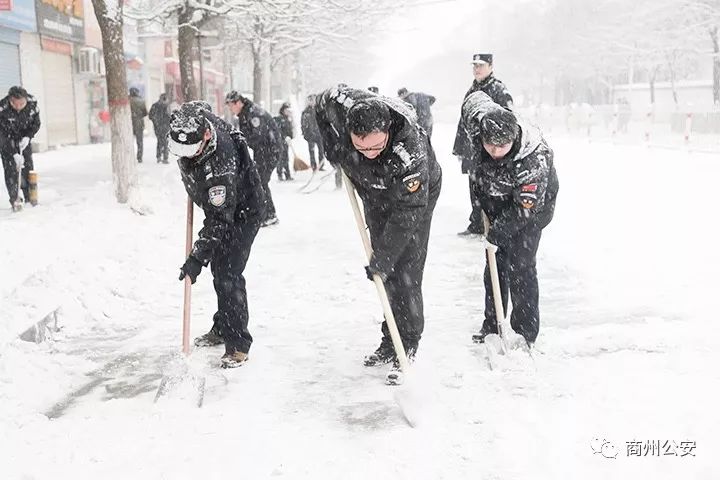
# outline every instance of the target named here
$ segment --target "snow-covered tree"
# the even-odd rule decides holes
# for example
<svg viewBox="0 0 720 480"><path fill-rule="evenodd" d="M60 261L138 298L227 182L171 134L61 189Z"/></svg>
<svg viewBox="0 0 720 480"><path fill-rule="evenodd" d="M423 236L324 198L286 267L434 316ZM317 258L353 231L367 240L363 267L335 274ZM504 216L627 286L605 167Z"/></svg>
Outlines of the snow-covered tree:
<svg viewBox="0 0 720 480"><path fill-rule="evenodd" d="M111 150L113 179L116 198L121 203L125 203L129 200L130 191L136 180L136 162L134 156L131 117L127 85L126 68L123 41L123 0L92 0L93 7L101 30L109 106L111 117Z"/></svg>

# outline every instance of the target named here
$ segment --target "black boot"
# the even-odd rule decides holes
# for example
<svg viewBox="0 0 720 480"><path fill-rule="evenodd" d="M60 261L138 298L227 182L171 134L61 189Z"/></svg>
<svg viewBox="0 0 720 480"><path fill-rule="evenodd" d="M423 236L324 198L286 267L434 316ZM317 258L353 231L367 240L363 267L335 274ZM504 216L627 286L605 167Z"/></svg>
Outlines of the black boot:
<svg viewBox="0 0 720 480"><path fill-rule="evenodd" d="M473 343L479 344L484 343L486 337L490 334L498 334L497 328L486 327L484 324L479 333L472 334L472 339Z"/></svg>
<svg viewBox="0 0 720 480"><path fill-rule="evenodd" d="M197 347L210 347L220 345L224 343L224 340L215 332L212 329L207 333L194 339L194 345Z"/></svg>
<svg viewBox="0 0 720 480"><path fill-rule="evenodd" d="M383 337L380 345L373 354L367 355L364 359L364 366L377 366L387 364L391 362L395 359L395 351L391 339L388 337Z"/></svg>

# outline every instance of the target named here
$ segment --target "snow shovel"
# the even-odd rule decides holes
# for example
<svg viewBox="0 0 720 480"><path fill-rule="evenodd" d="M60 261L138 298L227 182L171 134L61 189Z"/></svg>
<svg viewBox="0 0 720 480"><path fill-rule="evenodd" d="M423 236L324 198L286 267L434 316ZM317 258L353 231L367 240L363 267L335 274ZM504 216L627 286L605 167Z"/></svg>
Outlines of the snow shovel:
<svg viewBox="0 0 720 480"><path fill-rule="evenodd" d="M375 273L373 280L376 287L383 310L386 323L391 336L392 341L404 378L403 384L407 386L410 372L409 363L397 326L382 278ZM342 172L344 182L354 214L357 225L368 261L369 262L372 256L373 251L363 215L360 209L355 189L345 172ZM417 416L406 394L403 399L396 393L395 398L409 424L414 427L417 423Z"/></svg>
<svg viewBox="0 0 720 480"><path fill-rule="evenodd" d="M302 171L310 169L310 165L307 164L296 152L292 143L292 140L287 136L286 141L293 156L293 167L294 171Z"/></svg>
<svg viewBox="0 0 720 480"><path fill-rule="evenodd" d="M502 300L499 276L497 265L496 253L485 246L491 279L497 326L500 343L497 346L501 354L507 353L507 348L503 331L503 323L505 318L505 314ZM487 215L483 210L482 215L486 236L489 232L490 228L490 223Z"/></svg>
<svg viewBox="0 0 720 480"><path fill-rule="evenodd" d="M167 394L172 390L180 390L183 384L191 383L191 390L195 392L197 406L201 407L203 402L206 380L204 376L191 372L188 360L190 355L190 330L191 296L192 279L186 275L184 282L183 326L182 335L182 352L184 356L172 362L162 378L155 397L155 403L162 396ZM193 202L189 196L187 202L185 259L190 253L192 248L193 226Z"/></svg>
<svg viewBox="0 0 720 480"><path fill-rule="evenodd" d="M13 156L18 173L17 197L15 202L13 205L13 210L18 211L22 210L23 206L23 202L28 199L24 199L24 193L23 195L23 199L21 202L20 197L22 190L22 171L24 167L24 157L22 156L22 152L21 152L14 155ZM17 159L20 158L20 160Z"/></svg>

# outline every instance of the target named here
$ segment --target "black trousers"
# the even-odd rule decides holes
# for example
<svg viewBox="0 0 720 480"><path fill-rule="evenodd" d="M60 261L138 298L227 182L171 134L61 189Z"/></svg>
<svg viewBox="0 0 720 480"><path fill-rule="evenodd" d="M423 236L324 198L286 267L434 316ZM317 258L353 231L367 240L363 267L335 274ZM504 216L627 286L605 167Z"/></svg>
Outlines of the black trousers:
<svg viewBox="0 0 720 480"><path fill-rule="evenodd" d="M515 236L507 247L500 247L496 253L499 279L504 311L507 312L508 300L508 294L512 301L511 328L530 342L534 342L539 333L539 292L536 265L536 256L541 235L541 230L535 227L528 227ZM487 263L484 276L485 292L485 319L482 329L492 333L498 333L489 264Z"/></svg>
<svg viewBox="0 0 720 480"><path fill-rule="evenodd" d="M279 157L279 161L277 167L277 171L278 179L281 180L285 179L286 180L293 178L290 173L289 160L289 149L286 143L282 148L282 150Z"/></svg>
<svg viewBox="0 0 720 480"><path fill-rule="evenodd" d="M3 150L0 154L2 158L2 162L4 171L5 181L9 197L10 205L14 204L18 198L20 188L23 193L23 197L25 201L29 201L29 185L28 176L30 171L34 169L31 146L30 145L23 151L24 163L21 174L21 185L18 185L19 174L13 155L16 152Z"/></svg>
<svg viewBox="0 0 720 480"><path fill-rule="evenodd" d="M156 154L156 158L158 162L162 161L167 162L169 154L168 145L168 139L167 135L169 130L163 130L155 129L155 133L157 140Z"/></svg>
<svg viewBox="0 0 720 480"><path fill-rule="evenodd" d="M271 151L266 151L257 149L259 150L253 152L254 158L266 197L266 208L264 220L267 219L276 217L276 212L269 184L271 177L273 171L277 165L278 161L278 153Z"/></svg>
<svg viewBox="0 0 720 480"><path fill-rule="evenodd" d="M393 271L384 282L391 308L405 349L417 350L424 328L424 307L422 289L422 284L433 211L439 194L439 190L431 200L427 211L398 260ZM366 216L372 243L383 233L386 218L374 218L372 212L367 211ZM386 322L382 323L382 333L385 338L384 341L391 342L389 330Z"/></svg>
<svg viewBox="0 0 720 480"><path fill-rule="evenodd" d="M312 169L316 170L318 166L322 161L324 157L324 151L323 147L322 142L313 142L308 140L307 143L308 143L309 155ZM316 146L318 151L317 162L316 161L315 150Z"/></svg>
<svg viewBox="0 0 720 480"><path fill-rule="evenodd" d="M138 162L142 162L143 154L143 144L144 140L143 135L143 130L134 130L133 133L135 137L137 146L137 160Z"/></svg>
<svg viewBox="0 0 720 480"><path fill-rule="evenodd" d="M482 218L482 207L477 192L477 187L473 186L475 185L473 174L471 173L468 175L469 183L470 201L472 210L469 219L469 224L467 228L470 232L478 234L484 234L484 226Z"/></svg>
<svg viewBox="0 0 720 480"><path fill-rule="evenodd" d="M213 318L213 331L225 341L226 347L231 347L248 354L253 339L248 329L249 317L246 288L246 283L243 273L250 254L251 248L259 229L259 222L252 222L233 227L213 254L210 265L213 276L213 282L217 297L218 309Z"/></svg>

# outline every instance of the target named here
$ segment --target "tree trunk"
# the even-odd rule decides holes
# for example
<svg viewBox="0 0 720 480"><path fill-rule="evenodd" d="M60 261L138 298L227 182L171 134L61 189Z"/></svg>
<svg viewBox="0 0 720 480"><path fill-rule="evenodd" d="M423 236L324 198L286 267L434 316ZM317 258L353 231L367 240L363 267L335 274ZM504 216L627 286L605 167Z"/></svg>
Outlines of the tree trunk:
<svg viewBox="0 0 720 480"><path fill-rule="evenodd" d="M676 75L674 63L674 59L669 54L667 60L670 76L670 81L673 98L676 109L679 107L679 102L677 90L676 85Z"/></svg>
<svg viewBox="0 0 720 480"><path fill-rule="evenodd" d="M657 76L659 69L657 66L652 71L650 75L649 82L650 100L650 104L654 106L656 102L656 94L655 85Z"/></svg>
<svg viewBox="0 0 720 480"><path fill-rule="evenodd" d="M720 106L720 42L719 27L715 26L710 31L710 33L713 45L713 101L716 106Z"/></svg>
<svg viewBox="0 0 720 480"><path fill-rule="evenodd" d="M116 198L119 203L126 203L129 198L131 188L136 184L136 161L134 157L134 152L130 110L127 86L126 69L123 41L123 27L122 0L92 0L93 7L101 30L109 106L111 117L111 151L113 180Z"/></svg>
<svg viewBox="0 0 720 480"><path fill-rule="evenodd" d="M195 44L196 30L191 23L193 12L192 8L186 6L181 9L178 18L178 51L181 82L181 89L184 102L190 101L198 99L198 90L195 82L194 71L193 53Z"/></svg>
<svg viewBox="0 0 720 480"><path fill-rule="evenodd" d="M263 65L261 53L261 48L253 46L252 50L253 62L253 101L258 104L262 104L264 89L264 84Z"/></svg>

